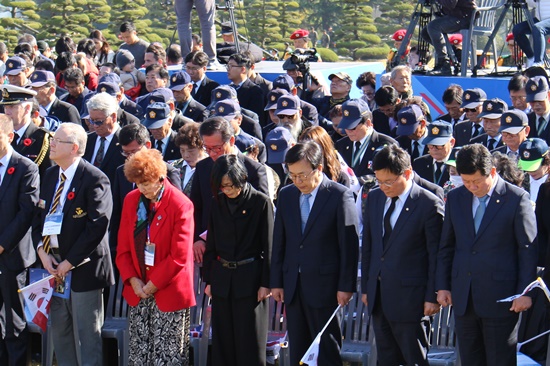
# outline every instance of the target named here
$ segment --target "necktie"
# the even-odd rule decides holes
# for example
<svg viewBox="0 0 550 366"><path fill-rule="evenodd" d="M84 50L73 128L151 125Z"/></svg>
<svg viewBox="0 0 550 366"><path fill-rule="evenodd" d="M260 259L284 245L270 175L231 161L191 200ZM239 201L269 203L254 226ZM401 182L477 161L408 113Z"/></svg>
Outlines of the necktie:
<svg viewBox="0 0 550 366"><path fill-rule="evenodd" d="M479 202L479 206L477 208L475 213L474 218L475 233L477 234L484 214L486 210L486 202L489 197L490 196L486 195L478 198Z"/></svg>
<svg viewBox="0 0 550 366"><path fill-rule="evenodd" d="M161 140L157 140L156 147L157 150L161 152L162 155L163 149L163 141Z"/></svg>
<svg viewBox="0 0 550 366"><path fill-rule="evenodd" d="M184 180L186 172L187 165L183 165L181 169L180 170L181 187L183 191L185 189L185 185Z"/></svg>
<svg viewBox="0 0 550 366"><path fill-rule="evenodd" d="M474 130L472 136L472 138L479 136L483 131L483 129L480 124L475 123L473 124Z"/></svg>
<svg viewBox="0 0 550 366"><path fill-rule="evenodd" d="M355 147L354 148L352 159L352 163L355 162L356 162L356 164L352 164L355 165L359 162L355 160L357 159L358 160L359 151L361 147L361 143L360 141L356 141L354 144ZM356 166L352 166L353 169Z"/></svg>
<svg viewBox="0 0 550 366"><path fill-rule="evenodd" d="M442 169L443 163L441 162L436 162L436 169L434 175L435 180L434 183L438 184L441 178L442 173Z"/></svg>
<svg viewBox="0 0 550 366"><path fill-rule="evenodd" d="M14 133L14 137L11 143L11 146L15 148L17 145L19 139L19 135L16 133Z"/></svg>
<svg viewBox="0 0 550 366"><path fill-rule="evenodd" d="M198 84L194 83L193 84L192 93L191 91L192 96L195 96L197 89L197 85Z"/></svg>
<svg viewBox="0 0 550 366"><path fill-rule="evenodd" d="M420 156L419 148L419 144L417 141L413 141L413 145L411 159L413 161Z"/></svg>
<svg viewBox="0 0 550 366"><path fill-rule="evenodd" d="M489 151L490 151L494 150L496 141L494 138L490 138L488 141L488 143L487 147Z"/></svg>
<svg viewBox="0 0 550 366"><path fill-rule="evenodd" d="M512 151L510 151L507 153L508 157L512 158L515 161L517 161L518 155L517 157L518 153L516 150L516 152Z"/></svg>
<svg viewBox="0 0 550 366"><path fill-rule="evenodd" d="M537 136L540 137L543 133L546 128L546 121L543 116L539 118L539 123L537 129Z"/></svg>
<svg viewBox="0 0 550 366"><path fill-rule="evenodd" d="M311 196L311 194L304 194L303 197L302 203L300 204L301 222L302 233L303 233L309 216L310 210L310 206L309 199Z"/></svg>
<svg viewBox="0 0 550 366"><path fill-rule="evenodd" d="M104 157L105 143L106 139L105 137L101 137L100 140L100 144L94 161L93 165L97 167L100 167L103 161Z"/></svg>
<svg viewBox="0 0 550 366"><path fill-rule="evenodd" d="M60 203L61 194L62 194L64 188L64 184L66 179L65 175L61 172L60 181L60 182L54 196L54 198L52 202L52 205L50 209L49 214L55 213ZM43 237L43 248L46 253L49 253L50 249L50 237L51 236L47 235Z"/></svg>
<svg viewBox="0 0 550 366"><path fill-rule="evenodd" d="M383 245L386 246L388 240L391 235L393 229L391 225L391 216L395 208L396 202L397 201L399 197L398 196L391 198L391 203L389 207L384 216L384 223L383 221L384 226Z"/></svg>

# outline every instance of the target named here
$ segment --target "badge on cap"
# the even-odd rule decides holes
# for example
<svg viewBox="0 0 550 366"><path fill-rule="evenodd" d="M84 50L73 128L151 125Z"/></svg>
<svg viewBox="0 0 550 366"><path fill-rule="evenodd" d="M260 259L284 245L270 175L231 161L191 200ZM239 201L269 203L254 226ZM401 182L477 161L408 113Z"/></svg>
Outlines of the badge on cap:
<svg viewBox="0 0 550 366"><path fill-rule="evenodd" d="M101 90L101 92L105 92L108 90L104 87L102 87Z"/></svg>
<svg viewBox="0 0 550 366"><path fill-rule="evenodd" d="M401 121L402 124L406 124L407 123L407 119L406 118L402 118Z"/></svg>
<svg viewBox="0 0 550 366"><path fill-rule="evenodd" d="M510 123L512 122L512 118L511 116L507 116L505 120L506 123Z"/></svg>
<svg viewBox="0 0 550 366"><path fill-rule="evenodd" d="M276 96L274 95L271 96L271 101L274 102L276 100Z"/></svg>
<svg viewBox="0 0 550 366"><path fill-rule="evenodd" d="M435 127L433 127L432 130L432 134L434 135L438 135L440 131L439 128Z"/></svg>
<svg viewBox="0 0 550 366"><path fill-rule="evenodd" d="M397 36L398 40L403 40L404 37L401 35L399 35Z"/></svg>
<svg viewBox="0 0 550 366"><path fill-rule="evenodd" d="M283 107L287 107L288 106L288 102L286 101L282 101L282 105Z"/></svg>
<svg viewBox="0 0 550 366"><path fill-rule="evenodd" d="M271 144L270 147L273 151L276 151L278 149L277 145L273 144Z"/></svg>
<svg viewBox="0 0 550 366"><path fill-rule="evenodd" d="M537 87L536 83L535 85L534 83L532 86L531 84L531 89L532 91L536 91Z"/></svg>
<svg viewBox="0 0 550 366"><path fill-rule="evenodd" d="M343 114L345 115L343 116L347 116L345 117L349 116L349 111L348 110L344 110Z"/></svg>
<svg viewBox="0 0 550 366"><path fill-rule="evenodd" d="M177 78L178 77L174 76L172 78L172 82L176 82Z"/></svg>
<svg viewBox="0 0 550 366"><path fill-rule="evenodd" d="M493 107L491 103L490 103L488 104L487 105L487 109L488 111L492 110Z"/></svg>
<svg viewBox="0 0 550 366"><path fill-rule="evenodd" d="M33 80L36 80L38 77L37 73L36 75L35 73L32 77Z"/></svg>
<svg viewBox="0 0 550 366"><path fill-rule="evenodd" d="M466 93L464 97L467 101L468 100L471 98L471 95L467 93Z"/></svg>
<svg viewBox="0 0 550 366"><path fill-rule="evenodd" d="M222 95L221 92L218 91L216 94L216 98L221 98Z"/></svg>
<svg viewBox="0 0 550 366"><path fill-rule="evenodd" d="M224 108L223 106L219 106L218 111L219 113L223 113L225 109Z"/></svg>
<svg viewBox="0 0 550 366"><path fill-rule="evenodd" d="M5 98L10 98L10 96L8 90L4 88L2 91L2 97Z"/></svg>
<svg viewBox="0 0 550 366"><path fill-rule="evenodd" d="M527 159L530 157L530 152L526 150L526 151L523 152L523 157Z"/></svg>
<svg viewBox="0 0 550 366"><path fill-rule="evenodd" d="M9 68L13 68L13 66L14 66L12 62L11 61L8 65Z"/></svg>
<svg viewBox="0 0 550 366"><path fill-rule="evenodd" d="M156 112L154 111L150 111L149 113L149 117L153 119L156 118Z"/></svg>

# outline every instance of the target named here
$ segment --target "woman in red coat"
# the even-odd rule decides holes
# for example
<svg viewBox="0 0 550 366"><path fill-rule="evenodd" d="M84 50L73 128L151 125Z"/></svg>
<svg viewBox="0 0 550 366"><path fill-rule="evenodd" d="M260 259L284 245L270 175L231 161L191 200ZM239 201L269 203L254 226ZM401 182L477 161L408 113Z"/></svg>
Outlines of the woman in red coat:
<svg viewBox="0 0 550 366"><path fill-rule="evenodd" d="M165 179L166 173L166 166L159 151L152 149L143 149L128 159L123 170L128 180L136 184L137 188L128 194L124 202L119 232L116 262L124 283L123 296L131 307L129 317L130 348L129 353L129 364L160 364L189 365L188 353L189 345L190 307L195 305L193 282L193 205L187 197Z"/></svg>

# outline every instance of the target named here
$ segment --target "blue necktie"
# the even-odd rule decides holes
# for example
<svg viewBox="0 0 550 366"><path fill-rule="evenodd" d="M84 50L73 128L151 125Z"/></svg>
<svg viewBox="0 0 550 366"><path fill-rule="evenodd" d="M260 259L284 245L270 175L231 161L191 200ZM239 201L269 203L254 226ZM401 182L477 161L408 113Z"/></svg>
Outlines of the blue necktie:
<svg viewBox="0 0 550 366"><path fill-rule="evenodd" d="M301 225L302 230L302 234L303 233L309 216L310 210L309 198L311 197L311 194L304 194L303 197L302 203L300 205L301 219L302 227Z"/></svg>
<svg viewBox="0 0 550 366"><path fill-rule="evenodd" d="M486 202L490 196L486 195L478 198L479 202L479 206L477 208L475 213L474 218L475 233L477 234L478 231L483 217L486 210L486 206L487 206Z"/></svg>

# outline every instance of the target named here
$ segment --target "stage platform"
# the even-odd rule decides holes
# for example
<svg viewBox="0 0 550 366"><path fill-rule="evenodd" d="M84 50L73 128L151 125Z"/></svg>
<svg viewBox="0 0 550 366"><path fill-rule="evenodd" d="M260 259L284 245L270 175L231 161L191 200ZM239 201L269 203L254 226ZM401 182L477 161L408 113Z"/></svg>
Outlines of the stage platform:
<svg viewBox="0 0 550 366"><path fill-rule="evenodd" d="M457 76L447 77L437 77L431 76L413 75L412 80L413 90L415 95L421 95L430 108L433 118L446 113L441 97L445 89L451 84L459 84L465 89L478 87L484 90L489 98L499 97L511 106L511 102L507 88L510 76L496 77L487 76L471 77L472 76L464 77ZM361 97L361 92L355 85L355 81L360 74L367 71L371 71L376 73L378 77L378 86L379 84L379 77L384 71L385 67L385 63L381 62L323 62L321 63L311 63L310 69L320 71L329 83L328 76L332 73L341 71L349 74L354 81L351 91L351 98L357 98ZM264 61L256 64L256 70L264 77L269 80L273 80L279 75L285 71L282 68L283 61ZM226 71L208 71L207 74L210 78L222 84L229 84Z"/></svg>

